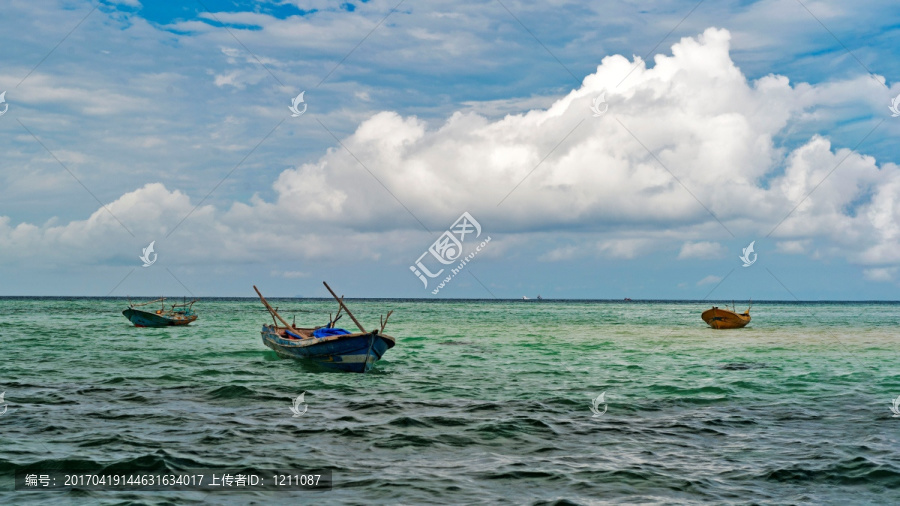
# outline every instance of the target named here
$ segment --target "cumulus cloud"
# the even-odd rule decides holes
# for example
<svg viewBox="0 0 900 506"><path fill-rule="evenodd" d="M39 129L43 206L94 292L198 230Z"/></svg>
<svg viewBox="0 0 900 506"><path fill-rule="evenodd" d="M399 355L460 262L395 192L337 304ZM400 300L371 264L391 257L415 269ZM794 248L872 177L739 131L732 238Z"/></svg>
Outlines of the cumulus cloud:
<svg viewBox="0 0 900 506"><path fill-rule="evenodd" d="M900 262L900 171L894 163L877 164L872 157L833 146L827 138L817 135L788 153L777 145L775 138L810 109L832 98L827 86L793 85L785 77L772 75L750 82L730 58L730 32L712 28L695 38L684 38L672 47L672 56L657 55L652 66L617 55L607 57L579 87L556 99L551 105L493 120L469 110L456 113L437 125L388 110L369 117L318 160L282 171L268 193L221 209L206 204L193 212L187 226L203 237L202 246L224 260L254 259L295 244L306 258L330 255L329 238L338 236L350 246L341 249L361 258L379 258L388 248L422 249L424 228L438 232L463 211L470 211L493 234L519 235L563 231L583 237L586 244L548 247L544 260L566 260L585 247L601 256L631 259L653 250L658 241L682 242L679 258L714 258L725 253L721 244L703 238L736 230L769 233L792 251L813 238L829 241L836 252L859 264L882 265ZM87 220L42 227L0 219L0 245L94 247L119 232L120 225L102 208ZM112 214L150 238L167 232L196 204L182 193L152 183L111 203ZM610 109L601 117L591 116L591 100L604 92ZM854 81L858 93L884 93L871 78ZM201 242L184 241L185 257L202 257ZM272 248L273 237L279 237L279 247Z"/></svg>
<svg viewBox="0 0 900 506"><path fill-rule="evenodd" d="M751 222L759 231L772 226L799 204L775 236L826 235L852 242L864 229L877 237L893 237L891 188L886 185L898 177L896 165L877 166L872 158L844 150L833 151L829 140L817 136L785 157L774 145L773 139L808 103L808 86L792 88L785 77L769 76L750 84L728 58L729 38L727 31L710 29L697 39L684 39L673 47L673 57L658 56L652 70L641 63L623 88L614 87L634 63L612 55L583 84L545 109L538 109L492 121L475 113L455 113L443 125L433 128L417 118L384 111L366 120L342 143L347 149L333 149L317 162L282 172L276 187L280 200L299 198L306 191L321 192L331 189L329 201L303 208L297 219L336 220L372 227L387 220L415 225L379 186L383 185L421 220L434 224L466 208L504 231L519 232L556 228L595 230L643 228L653 229L716 225L713 215L725 223ZM591 98L605 91L611 111L601 119L590 117ZM846 212L848 204L857 206L855 216ZM768 189L759 183L765 177L772 178ZM787 164L783 175L775 172L780 163ZM857 200L872 191L872 200ZM840 163L840 170L825 178Z"/></svg>

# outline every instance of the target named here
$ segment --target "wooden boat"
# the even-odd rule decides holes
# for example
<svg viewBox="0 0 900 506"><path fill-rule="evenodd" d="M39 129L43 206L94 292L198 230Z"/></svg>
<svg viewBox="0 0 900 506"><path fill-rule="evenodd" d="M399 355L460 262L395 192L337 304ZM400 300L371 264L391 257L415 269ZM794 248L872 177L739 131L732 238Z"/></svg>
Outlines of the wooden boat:
<svg viewBox="0 0 900 506"><path fill-rule="evenodd" d="M328 285L322 282L339 303L338 313L324 327L300 328L286 322L266 300L255 286L253 287L262 302L273 318L274 325L263 325L261 332L263 344L275 351L280 357L304 360L329 368L343 371L364 373L370 370L386 351L395 345L395 338L382 334L388 319L393 311L388 311L387 316L382 319L380 329L366 331L345 305L342 298L338 298ZM341 315L342 309L353 321L361 332L352 333L334 326Z"/></svg>
<svg viewBox="0 0 900 506"><path fill-rule="evenodd" d="M711 327L715 329L728 329L741 328L747 325L751 320L749 311L752 306L752 300L751 304L745 312L741 314L736 313L732 305L732 310L724 309L714 306L710 309L705 311L701 314L701 318Z"/></svg>
<svg viewBox="0 0 900 506"><path fill-rule="evenodd" d="M170 309L166 310L164 303L166 299L161 298L156 300L141 304L136 304L129 302L129 309L123 310L123 315L127 318L137 327L159 327L187 325L197 319L198 315L193 311L192 306L197 300L171 305ZM135 308L149 305L157 302L161 302L161 308L155 311L135 309Z"/></svg>

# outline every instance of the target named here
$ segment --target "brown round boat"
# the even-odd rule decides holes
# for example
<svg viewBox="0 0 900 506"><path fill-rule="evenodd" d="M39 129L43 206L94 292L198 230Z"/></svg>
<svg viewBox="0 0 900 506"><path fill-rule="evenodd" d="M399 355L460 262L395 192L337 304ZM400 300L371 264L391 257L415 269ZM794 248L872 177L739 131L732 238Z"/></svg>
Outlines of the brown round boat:
<svg viewBox="0 0 900 506"><path fill-rule="evenodd" d="M751 320L749 309L743 313L739 314L731 310L719 308L714 306L714 307L703 312L701 316L704 321L711 327L715 329L728 329L741 328L747 325Z"/></svg>

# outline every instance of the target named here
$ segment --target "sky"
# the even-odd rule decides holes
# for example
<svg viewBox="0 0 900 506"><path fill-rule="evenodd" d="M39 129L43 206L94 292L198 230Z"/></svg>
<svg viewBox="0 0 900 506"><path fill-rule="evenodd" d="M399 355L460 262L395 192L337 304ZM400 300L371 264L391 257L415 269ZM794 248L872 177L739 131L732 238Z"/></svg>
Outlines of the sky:
<svg viewBox="0 0 900 506"><path fill-rule="evenodd" d="M900 280L900 66L900 9L893 2L779 1L535 2L492 0L447 2L286 0L261 1L7 1L0 19L0 112L0 295L253 297L252 284L271 296L327 297L323 279L347 297L611 299L800 300L898 300Z"/></svg>

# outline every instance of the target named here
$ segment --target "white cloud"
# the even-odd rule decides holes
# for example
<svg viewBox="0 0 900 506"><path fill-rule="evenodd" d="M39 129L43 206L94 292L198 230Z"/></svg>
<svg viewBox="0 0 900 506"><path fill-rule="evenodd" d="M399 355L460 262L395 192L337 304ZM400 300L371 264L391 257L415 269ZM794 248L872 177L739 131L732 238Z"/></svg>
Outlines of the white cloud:
<svg viewBox="0 0 900 506"><path fill-rule="evenodd" d="M650 239L615 239L600 242L597 246L602 255L612 258L623 259L630 259L634 258L643 252L647 250L652 243Z"/></svg>
<svg viewBox="0 0 900 506"><path fill-rule="evenodd" d="M698 287L703 285L716 283L720 282L723 278L719 276L711 275L709 275L697 282Z"/></svg>
<svg viewBox="0 0 900 506"><path fill-rule="evenodd" d="M726 253L722 245L704 238L727 233L720 224L766 233L797 206L773 235L781 244L802 243L816 237L832 243L832 250L857 263L873 265L900 262L900 167L843 149L833 149L830 140L817 135L787 154L773 140L809 109L833 99L830 86L791 85L786 78L773 75L749 82L729 57L730 35L726 30L707 29L700 37L682 39L672 47L672 56L655 56L652 69L640 62L622 86L616 86L635 64L621 56L608 56L579 88L557 98L550 106L493 120L470 111L456 113L434 127L420 118L383 110L360 123L355 131L315 161L281 171L270 190L243 203L201 206L175 236L185 259L199 259L212 250L221 261L253 261L292 250L305 258L329 258L333 251L328 239L340 237L346 244L341 254L377 259L390 249L417 251L428 245L416 219L438 231L467 209L493 234L524 235L552 230L580 234L594 245L589 250L603 257L630 259L654 250L661 240L684 241L678 258L712 258ZM80 251L85 259L107 258L107 251L119 251L113 239L121 234L120 225L102 208L86 220L41 227L24 223L14 226L9 218L0 220L2 256L15 257L14 251ZM127 193L109 206L145 242L167 233L198 201L156 182ZM113 96L114 106L84 92L70 93L49 84L43 90L61 100L78 100L113 109L138 107L142 101ZM542 260L566 260L578 254L577 246L563 247L553 244ZM596 119L589 110L593 97L605 91L610 110ZM854 80L858 94L884 93L879 84L867 78ZM226 120L209 134L214 137L231 125ZM270 244L272 237L286 238L276 248ZM44 82L38 74L30 84L41 87ZM227 84L240 86L237 76Z"/></svg>
<svg viewBox="0 0 900 506"><path fill-rule="evenodd" d="M698 242L687 242L683 244L677 259L688 259L692 258L705 259L714 259L724 257L727 252L726 248L721 244L717 242L703 241Z"/></svg>
<svg viewBox="0 0 900 506"><path fill-rule="evenodd" d="M892 221L848 216L845 207L866 191L874 190L877 203L886 187L874 183L897 177L897 166L877 167L870 157L831 150L830 142L818 136L788 155L785 175L774 175L770 189L762 188L757 181L772 174L782 159L772 139L804 107L785 78L773 76L749 84L728 58L728 33L709 29L698 39L684 39L673 47L674 57L657 57L654 69L639 67L620 90L609 92L633 64L618 56L607 57L596 73L586 78L584 86L557 100L551 107L492 121L473 113L456 113L435 130L417 118L386 111L373 116L342 142L350 151L335 148L316 162L282 172L276 185L280 200L300 198L305 191L330 192L329 198L304 207L295 218L351 222L366 228L389 222L415 224L378 188L382 183L422 220L434 223L467 208L502 230L515 232L549 228L619 229L674 229L714 223L704 205L725 223L751 219L760 231L771 227L807 195L847 153L842 167L816 189L776 232L776 236L816 234L834 237L865 228L879 237L878 227L889 231ZM606 89L611 112L601 118L589 117L590 98ZM663 169L643 147L647 146L665 165ZM882 214L895 212L886 201ZM519 184L500 206L495 205ZM700 254L688 247L683 254ZM600 246L606 250L623 252L610 246Z"/></svg>
<svg viewBox="0 0 900 506"><path fill-rule="evenodd" d="M879 268L865 269L863 272L864 278L871 281L882 282L889 282L893 280L898 269L894 266L889 268Z"/></svg>
<svg viewBox="0 0 900 506"><path fill-rule="evenodd" d="M538 259L541 261L551 262L571 260L581 255L581 248L574 246L566 246L562 247L556 248L542 255Z"/></svg>
<svg viewBox="0 0 900 506"><path fill-rule="evenodd" d="M137 0L108 0L108 3L115 4L123 5L136 8L139 8L143 5Z"/></svg>
<svg viewBox="0 0 900 506"><path fill-rule="evenodd" d="M8 94L6 98L8 102L14 102L23 107L45 106L49 104L53 113L72 112L88 116L112 116L121 114L138 113L151 108L155 105L148 99L101 87L96 87L98 83L89 83L85 81L61 83L52 76L38 70L31 74L27 81L28 85L15 90L15 94ZM25 125L34 124L34 121L28 121Z"/></svg>
<svg viewBox="0 0 900 506"><path fill-rule="evenodd" d="M780 241L776 243L776 251L781 253L790 254L800 254L805 253L810 243L810 240L796 240L792 241Z"/></svg>
<svg viewBox="0 0 900 506"><path fill-rule="evenodd" d="M307 272L297 271L282 271L272 270L269 274L274 277L279 277L287 279L296 279L309 277L311 275Z"/></svg>

